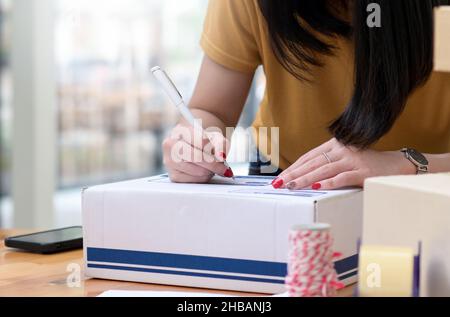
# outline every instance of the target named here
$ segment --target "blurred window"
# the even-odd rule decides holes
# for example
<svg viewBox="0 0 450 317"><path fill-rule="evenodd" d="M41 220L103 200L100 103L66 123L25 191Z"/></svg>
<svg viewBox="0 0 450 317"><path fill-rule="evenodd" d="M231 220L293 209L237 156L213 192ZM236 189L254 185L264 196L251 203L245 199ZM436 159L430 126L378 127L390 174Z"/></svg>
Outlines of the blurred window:
<svg viewBox="0 0 450 317"><path fill-rule="evenodd" d="M178 114L160 90L149 72L152 66L160 65L167 69L188 101L193 90L202 55L199 44L207 0L191 0L187 1L171 0L57 0L56 51L58 71L59 125L59 186L63 188L148 176L163 171L160 147L164 134L177 120Z"/></svg>

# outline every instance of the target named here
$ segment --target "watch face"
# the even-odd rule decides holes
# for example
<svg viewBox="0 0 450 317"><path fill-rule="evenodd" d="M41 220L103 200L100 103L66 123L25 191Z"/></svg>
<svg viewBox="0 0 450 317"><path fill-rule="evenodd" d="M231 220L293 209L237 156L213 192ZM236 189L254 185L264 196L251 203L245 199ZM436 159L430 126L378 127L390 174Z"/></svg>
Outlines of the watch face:
<svg viewBox="0 0 450 317"><path fill-rule="evenodd" d="M425 156L418 152L418 151L412 149L408 151L408 153L413 160L414 160L421 165L428 165L429 163Z"/></svg>

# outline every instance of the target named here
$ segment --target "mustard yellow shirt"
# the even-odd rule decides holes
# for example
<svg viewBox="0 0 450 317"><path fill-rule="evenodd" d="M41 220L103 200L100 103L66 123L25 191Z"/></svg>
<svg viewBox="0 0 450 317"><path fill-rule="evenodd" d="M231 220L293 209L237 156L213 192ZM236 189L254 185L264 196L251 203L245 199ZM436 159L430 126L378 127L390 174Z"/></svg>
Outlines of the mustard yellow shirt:
<svg viewBox="0 0 450 317"><path fill-rule="evenodd" d="M336 39L335 45L339 48L334 56L324 58L324 67L314 69L313 83L303 82L297 79L284 69L273 54L265 21L259 9L257 0L210 0L201 41L201 45L206 55L216 62L230 69L246 73L253 73L259 65L263 65L267 83L265 95L253 126L257 128L262 127L279 127L280 168L286 169L302 155L332 138L327 129L331 122L342 113L352 97L354 72L353 51L353 43L345 39ZM404 147L411 147L428 154L437 154L450 152L450 74L442 73L433 73L429 81L410 96L404 113L400 116L392 130L372 147L378 150L398 150Z"/></svg>

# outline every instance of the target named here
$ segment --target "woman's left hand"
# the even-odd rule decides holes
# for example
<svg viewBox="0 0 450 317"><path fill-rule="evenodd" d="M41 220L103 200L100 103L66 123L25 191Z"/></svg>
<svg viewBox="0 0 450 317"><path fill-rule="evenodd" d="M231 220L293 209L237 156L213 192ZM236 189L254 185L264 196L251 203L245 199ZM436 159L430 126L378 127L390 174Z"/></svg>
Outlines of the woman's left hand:
<svg viewBox="0 0 450 317"><path fill-rule="evenodd" d="M287 188L291 190L297 190L307 188L329 190L355 186L363 188L365 179L371 177L397 175L411 175L416 173L416 169L414 165L406 159L404 155L400 151L396 152L383 152L371 150L362 150L349 146L345 146L335 139L333 139L311 151L303 156L295 163L281 174L272 184L276 188Z"/></svg>

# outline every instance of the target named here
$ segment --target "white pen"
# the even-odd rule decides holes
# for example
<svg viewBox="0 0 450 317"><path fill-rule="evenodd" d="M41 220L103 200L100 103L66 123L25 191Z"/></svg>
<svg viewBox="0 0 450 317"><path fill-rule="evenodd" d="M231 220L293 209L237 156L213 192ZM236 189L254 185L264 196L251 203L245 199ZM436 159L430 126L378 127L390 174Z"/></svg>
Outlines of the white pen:
<svg viewBox="0 0 450 317"><path fill-rule="evenodd" d="M195 128L203 129L198 120L194 116L190 110L186 105L183 99L181 94L165 71L158 66L155 67L150 70L161 85L163 89L180 112L183 117L189 124ZM226 160L224 160L224 165L231 171L230 167ZM232 179L235 180L235 176L233 174Z"/></svg>

